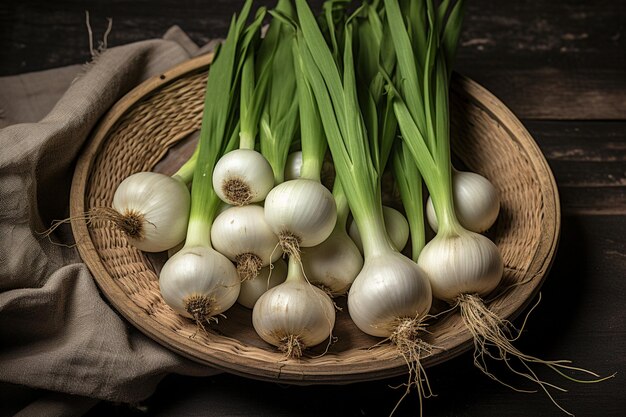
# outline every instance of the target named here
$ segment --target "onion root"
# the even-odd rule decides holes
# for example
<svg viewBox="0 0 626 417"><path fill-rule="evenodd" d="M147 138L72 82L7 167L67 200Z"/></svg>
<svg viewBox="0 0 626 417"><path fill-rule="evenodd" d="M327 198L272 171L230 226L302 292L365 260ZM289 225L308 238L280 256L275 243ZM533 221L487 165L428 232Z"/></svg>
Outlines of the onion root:
<svg viewBox="0 0 626 417"><path fill-rule="evenodd" d="M230 177L232 178L225 179L222 184L222 192L230 202L234 205L241 206L246 205L250 203L253 197L252 191L250 187L246 182L239 178L235 177Z"/></svg>
<svg viewBox="0 0 626 417"><path fill-rule="evenodd" d="M259 256L253 253L244 253L236 256L236 268L239 276L242 281L248 280L256 278L259 274L263 266L263 263Z"/></svg>
<svg viewBox="0 0 626 417"><path fill-rule="evenodd" d="M615 374L603 378L591 371L569 365L571 362L567 360L545 360L523 353L511 344L521 335L524 325L520 330L516 330L509 321L501 318L487 307L481 298L474 294L462 294L457 299L461 317L474 339L474 363L481 371L492 379L518 392L537 392L535 391L519 389L504 382L488 370L486 359L490 358L504 363L512 372L525 378L537 384L546 394L556 407L568 415L573 415L558 404L548 389L551 388L563 392L567 391L563 388L542 380L537 375L531 368L530 364L541 364L547 366L562 376L575 382L584 383L600 382L614 376ZM572 377L564 373L565 370L575 371L594 376L593 380L583 380ZM521 371L513 367L510 358L517 358L525 369ZM532 311L534 306L525 317L524 324Z"/></svg>

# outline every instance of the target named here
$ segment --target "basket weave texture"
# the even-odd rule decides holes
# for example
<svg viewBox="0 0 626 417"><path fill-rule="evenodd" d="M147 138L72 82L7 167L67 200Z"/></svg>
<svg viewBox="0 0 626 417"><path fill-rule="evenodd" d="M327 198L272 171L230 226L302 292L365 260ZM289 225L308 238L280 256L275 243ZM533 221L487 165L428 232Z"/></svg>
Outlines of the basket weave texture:
<svg viewBox="0 0 626 417"><path fill-rule="evenodd" d="M342 383L375 379L396 375L406 371L406 365L393 346L362 333L351 322L346 308L338 312L334 335L338 340L330 346L317 347L300 360L287 360L257 336L252 328L251 311L237 305L206 332L199 331L193 322L177 315L164 302L159 292L158 271L164 259L164 255L148 256L130 245L122 234L105 222L87 223L78 216L92 208L111 205L115 189L122 180L135 172L156 170L172 174L193 151L193 141L189 137L200 128L207 72L212 56L204 56L188 62L139 86L116 104L97 127L77 166L72 187L71 202L72 226L82 258L87 263L103 293L117 310L139 329L160 343L196 361L254 378L304 384L319 383ZM511 318L526 306L538 290L550 266L556 250L560 226L558 194L552 174L537 145L514 115L490 93L469 79L457 75L453 78L451 99L453 150L461 163L469 169L485 176L495 185L501 196L501 211L496 224L488 233L500 249L505 263L504 278L488 306L500 315ZM444 361L471 347L471 337L457 313L453 312L429 323L427 341L439 348L422 362L428 366ZM387 188L386 195L394 194Z"/></svg>

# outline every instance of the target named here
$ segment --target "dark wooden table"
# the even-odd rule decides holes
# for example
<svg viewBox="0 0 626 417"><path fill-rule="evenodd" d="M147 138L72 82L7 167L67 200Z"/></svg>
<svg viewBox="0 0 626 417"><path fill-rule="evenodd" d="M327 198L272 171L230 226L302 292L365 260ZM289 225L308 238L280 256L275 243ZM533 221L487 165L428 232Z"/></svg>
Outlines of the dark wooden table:
<svg viewBox="0 0 626 417"><path fill-rule="evenodd" d="M559 379L550 371L540 370L539 376L562 384L570 392L554 394L560 404L580 416L626 416L626 3L606 0L571 0L498 2L471 0L456 69L483 84L515 112L535 138L553 169L560 191L563 217L561 243L552 269L542 289L543 300L531 317L517 346L526 353L549 359L565 358L605 375L618 371L616 378L599 384L581 385ZM230 13L239 8L242 1L156 0L151 1L109 0L85 2L77 0L4 2L0 7L0 76L85 62L89 56L83 9L90 9L96 38L101 37L106 25L105 17L113 17L113 30L108 40L111 46L162 35L169 26L179 24L198 44L224 34ZM153 396L138 407L100 402L88 415L225 416L387 416L402 393L388 386L403 383L404 378L340 386L291 387L225 375L200 379L172 375L164 379ZM428 370L437 397L425 401L425 416L562 416L543 394L519 394L492 381L473 367L471 352ZM413 394L402 403L396 416L416 416L417 400Z"/></svg>

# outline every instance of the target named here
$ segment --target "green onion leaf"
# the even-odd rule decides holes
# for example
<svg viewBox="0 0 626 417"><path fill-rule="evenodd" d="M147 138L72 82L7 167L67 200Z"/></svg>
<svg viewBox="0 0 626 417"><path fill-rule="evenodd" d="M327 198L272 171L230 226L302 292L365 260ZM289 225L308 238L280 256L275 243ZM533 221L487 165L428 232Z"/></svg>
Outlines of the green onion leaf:
<svg viewBox="0 0 626 417"><path fill-rule="evenodd" d="M269 83L262 109L260 124L260 146L261 152L271 165L274 175L275 184L283 183L285 166L290 147L296 134L299 124L298 100L294 99L297 93L292 45L295 38L295 32L291 23L296 16L290 0L279 0L275 9L269 12L274 17L263 41L259 53L260 59L268 60L271 55L271 71Z"/></svg>
<svg viewBox="0 0 626 417"><path fill-rule="evenodd" d="M193 179L193 185L191 193L191 206L187 237L187 245L197 245L210 246L210 227L218 206L216 202L217 198L213 189L211 180L213 168L225 149L231 146L233 123L234 104L236 100L232 94L238 82L237 75L243 61L243 57L239 52L248 48L242 40L245 24L253 1L247 0L239 16L233 17L226 40L219 50L213 63L210 68L207 83L198 150L198 157ZM261 27L258 21L256 28Z"/></svg>

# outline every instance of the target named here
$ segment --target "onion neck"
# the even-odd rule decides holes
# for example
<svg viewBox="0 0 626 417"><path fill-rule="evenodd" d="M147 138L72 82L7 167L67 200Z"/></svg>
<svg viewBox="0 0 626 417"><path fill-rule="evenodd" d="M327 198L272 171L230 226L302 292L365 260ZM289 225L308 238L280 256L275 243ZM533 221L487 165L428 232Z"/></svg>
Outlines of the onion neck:
<svg viewBox="0 0 626 417"><path fill-rule="evenodd" d="M319 182L321 182L321 175L322 161L318 158L313 157L309 156L305 158L305 155L303 151L303 160L300 174L300 178L312 180Z"/></svg>
<svg viewBox="0 0 626 417"><path fill-rule="evenodd" d="M369 205L364 209L353 210L353 216L359 230L363 247L364 258L373 257L388 253L395 250L389 239L385 228L382 205Z"/></svg>
<svg viewBox="0 0 626 417"><path fill-rule="evenodd" d="M321 116L311 87L305 76L305 65L298 53L294 55L294 66L296 77L297 94L299 109L302 155L302 163L300 177L320 182L320 175L323 162L327 147L327 141L323 130Z"/></svg>
<svg viewBox="0 0 626 417"><path fill-rule="evenodd" d="M205 204L199 204L191 209L186 238L185 242L185 246L200 246L212 248L210 233L213 221L222 202L214 192L207 200Z"/></svg>
<svg viewBox="0 0 626 417"><path fill-rule="evenodd" d="M212 248L210 237L210 233L206 231L211 229L211 224L204 219L190 219L189 224L187 235L185 243L185 247L199 246Z"/></svg>
<svg viewBox="0 0 626 417"><path fill-rule="evenodd" d="M414 160L407 149L406 143L402 142L396 146L392 158L392 165L396 181L409 225L412 252L411 257L416 263L420 253L426 243L425 232L423 206L422 183L422 176Z"/></svg>
<svg viewBox="0 0 626 417"><path fill-rule="evenodd" d="M284 182L284 172L280 172L282 171L274 168L276 167L272 166L273 171L274 175L274 184L277 185L283 182Z"/></svg>
<svg viewBox="0 0 626 417"><path fill-rule="evenodd" d="M255 137L251 132L245 131L242 129L239 134L240 142L239 149L245 149L254 150L255 146Z"/></svg>
<svg viewBox="0 0 626 417"><path fill-rule="evenodd" d="M285 282L306 282L304 275L302 263L294 256L290 256L288 262L288 273Z"/></svg>
<svg viewBox="0 0 626 417"><path fill-rule="evenodd" d="M274 179L274 185L281 184L284 180L284 174L288 151L291 140L282 141L278 139L272 130L269 123L267 114L265 114L261 117L259 134L260 138L260 147L261 153L269 163L272 168Z"/></svg>
<svg viewBox="0 0 626 417"><path fill-rule="evenodd" d="M255 140L258 129L258 125L260 117L260 106L258 106L258 96L263 94L267 86L267 82L263 83L256 77L255 70L255 56L252 48L247 51L241 70L240 95L239 109L241 129L239 135L239 149L249 149L253 150L255 146Z"/></svg>
<svg viewBox="0 0 626 417"><path fill-rule="evenodd" d="M213 62L207 78L196 166L193 172L193 186L191 190L191 204L189 221L187 231L186 246L196 245L211 247L210 236L211 225L220 202L212 186L212 175L217 161L226 149L230 148L232 135L230 129L230 123L234 118L233 113L234 101L232 90L239 82L240 78L238 69L244 58L241 54L241 50L246 50L251 40L243 36L245 24L251 7L251 2L247 1L241 13L232 23L225 41L220 49L218 58ZM246 29L251 31L260 29L262 15L258 15L260 20L256 20Z"/></svg>
<svg viewBox="0 0 626 417"><path fill-rule="evenodd" d="M458 220L454 205L452 182L452 171L451 164L443 164L443 166L439 166L437 170L437 174L436 178L430 178L428 186L436 215L438 224L438 234L447 235L461 233L464 229Z"/></svg>
<svg viewBox="0 0 626 417"><path fill-rule="evenodd" d="M341 230L345 233L346 229L347 221L350 211L348 201L344 192L343 188L339 179L336 179L334 184L332 193L336 203L337 211L337 219L336 223L335 228Z"/></svg>
<svg viewBox="0 0 626 417"><path fill-rule="evenodd" d="M198 157L198 153L199 147L196 147L196 149L192 155L186 163L181 167L179 169L176 173L172 175L172 178L178 179L186 185L191 184L193 177Z"/></svg>

